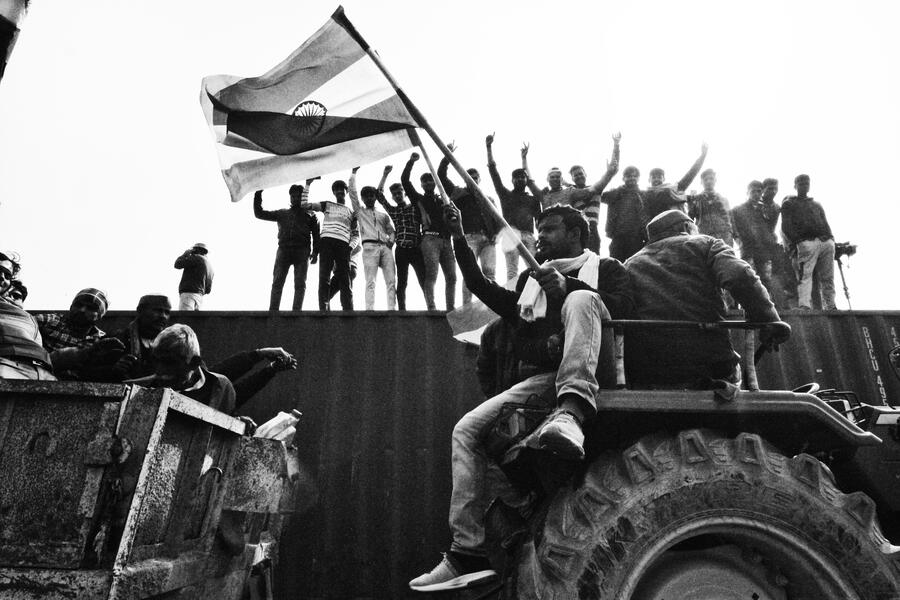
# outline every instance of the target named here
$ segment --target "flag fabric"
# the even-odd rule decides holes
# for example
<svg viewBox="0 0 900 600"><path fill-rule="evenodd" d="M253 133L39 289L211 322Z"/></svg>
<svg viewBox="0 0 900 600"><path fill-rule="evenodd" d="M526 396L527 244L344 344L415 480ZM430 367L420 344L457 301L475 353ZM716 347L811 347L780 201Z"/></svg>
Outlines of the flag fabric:
<svg viewBox="0 0 900 600"><path fill-rule="evenodd" d="M287 58L262 76L249 78L221 75L205 77L202 82L200 100L204 114L214 134L222 172L233 202L258 189L299 182L309 178L368 163L412 147L414 143L409 133L418 125L393 87L360 43L361 39L340 8L327 23Z"/></svg>
<svg viewBox="0 0 900 600"><path fill-rule="evenodd" d="M446 317L451 329L452 335L457 340L469 344L479 346L482 333L489 324L500 317L482 302L476 298L456 309L447 313ZM505 282L504 287L509 290L515 290L519 275Z"/></svg>

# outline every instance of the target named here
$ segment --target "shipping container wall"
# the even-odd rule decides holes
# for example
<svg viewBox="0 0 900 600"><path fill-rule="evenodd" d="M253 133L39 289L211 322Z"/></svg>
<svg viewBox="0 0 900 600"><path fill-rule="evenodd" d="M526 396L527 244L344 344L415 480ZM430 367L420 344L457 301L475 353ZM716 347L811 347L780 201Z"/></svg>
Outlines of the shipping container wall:
<svg viewBox="0 0 900 600"><path fill-rule="evenodd" d="M407 587L408 580L435 565L448 545L447 511L450 488L450 434L457 419L483 399L474 376L476 348L453 341L447 321L437 313L230 313L173 313L173 319L196 328L204 355L210 364L241 350L281 345L300 358L299 371L280 374L241 411L260 422L283 410L294 408L304 412L296 437L304 464L318 485L318 494L292 520L282 539L276 598L289 599L413 598ZM900 403L900 381L890 371L886 352L899 343L900 312L802 313L785 315L795 334L779 353L763 357L759 367L760 384L767 389L789 389L815 380L825 388L850 389L869 403ZM103 324L109 332L126 325L131 314L110 313Z"/></svg>

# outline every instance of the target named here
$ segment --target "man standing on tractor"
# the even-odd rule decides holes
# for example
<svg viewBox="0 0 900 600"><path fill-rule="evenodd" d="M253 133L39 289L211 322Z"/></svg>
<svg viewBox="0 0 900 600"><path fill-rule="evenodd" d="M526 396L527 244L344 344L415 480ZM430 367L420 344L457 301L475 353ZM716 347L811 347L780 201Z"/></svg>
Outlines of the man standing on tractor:
<svg viewBox="0 0 900 600"><path fill-rule="evenodd" d="M505 403L525 402L530 396L555 388L558 407L537 433L539 446L564 459L581 460L584 456L583 424L596 413L595 396L600 388L596 374L601 345L601 319L628 317L633 305L627 273L619 261L600 257L585 248L588 242L588 223L580 211L569 206L554 206L539 215L536 259L543 266L521 273L514 292L495 283L483 275L466 240L458 209L450 204L445 210L457 261L467 285L474 295L514 327L516 357L535 374L496 395L466 414L455 426L452 436L452 483L449 520L453 538L450 550L432 571L410 581L412 590L427 592L473 586L496 577L485 554L484 514L492 497L508 492L509 482L494 473L498 468L486 454L486 437Z"/></svg>

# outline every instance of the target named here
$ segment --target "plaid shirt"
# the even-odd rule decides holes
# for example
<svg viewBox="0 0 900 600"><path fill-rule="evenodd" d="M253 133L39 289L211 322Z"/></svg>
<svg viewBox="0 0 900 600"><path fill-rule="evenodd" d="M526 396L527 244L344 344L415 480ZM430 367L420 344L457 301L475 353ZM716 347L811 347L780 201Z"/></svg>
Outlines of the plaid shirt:
<svg viewBox="0 0 900 600"><path fill-rule="evenodd" d="M83 336L75 334L67 314L39 314L35 318L38 324L45 349L50 352L63 348L74 347L81 348L92 344L104 337L105 333L95 326L91 326L88 332Z"/></svg>
<svg viewBox="0 0 900 600"><path fill-rule="evenodd" d="M379 200L386 211L393 221L395 226L395 239L398 247L405 248L417 248L420 244L422 227L418 207L408 203L403 206L393 206L389 204L381 197Z"/></svg>

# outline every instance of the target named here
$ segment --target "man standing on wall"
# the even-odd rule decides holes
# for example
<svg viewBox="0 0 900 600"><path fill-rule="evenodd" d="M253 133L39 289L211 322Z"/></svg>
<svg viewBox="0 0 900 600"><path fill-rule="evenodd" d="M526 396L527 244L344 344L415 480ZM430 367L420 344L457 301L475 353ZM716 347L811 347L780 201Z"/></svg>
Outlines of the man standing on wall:
<svg viewBox="0 0 900 600"><path fill-rule="evenodd" d="M177 258L174 264L174 268L184 271L179 286L179 310L195 311L200 310L204 296L210 293L214 276L214 271L207 256L208 250L204 243L196 243Z"/></svg>
<svg viewBox="0 0 900 600"><path fill-rule="evenodd" d="M320 233L318 221L312 213L300 209L301 203L305 200L304 187L300 185L293 185L289 188L290 208L271 211L262 209L262 191L256 191L254 198L254 214L257 219L276 222L278 226L278 248L276 252L269 306L270 311L280 311L281 296L288 271L293 266L294 274L294 295L292 310L301 310L305 294L308 264L315 264L318 258Z"/></svg>

